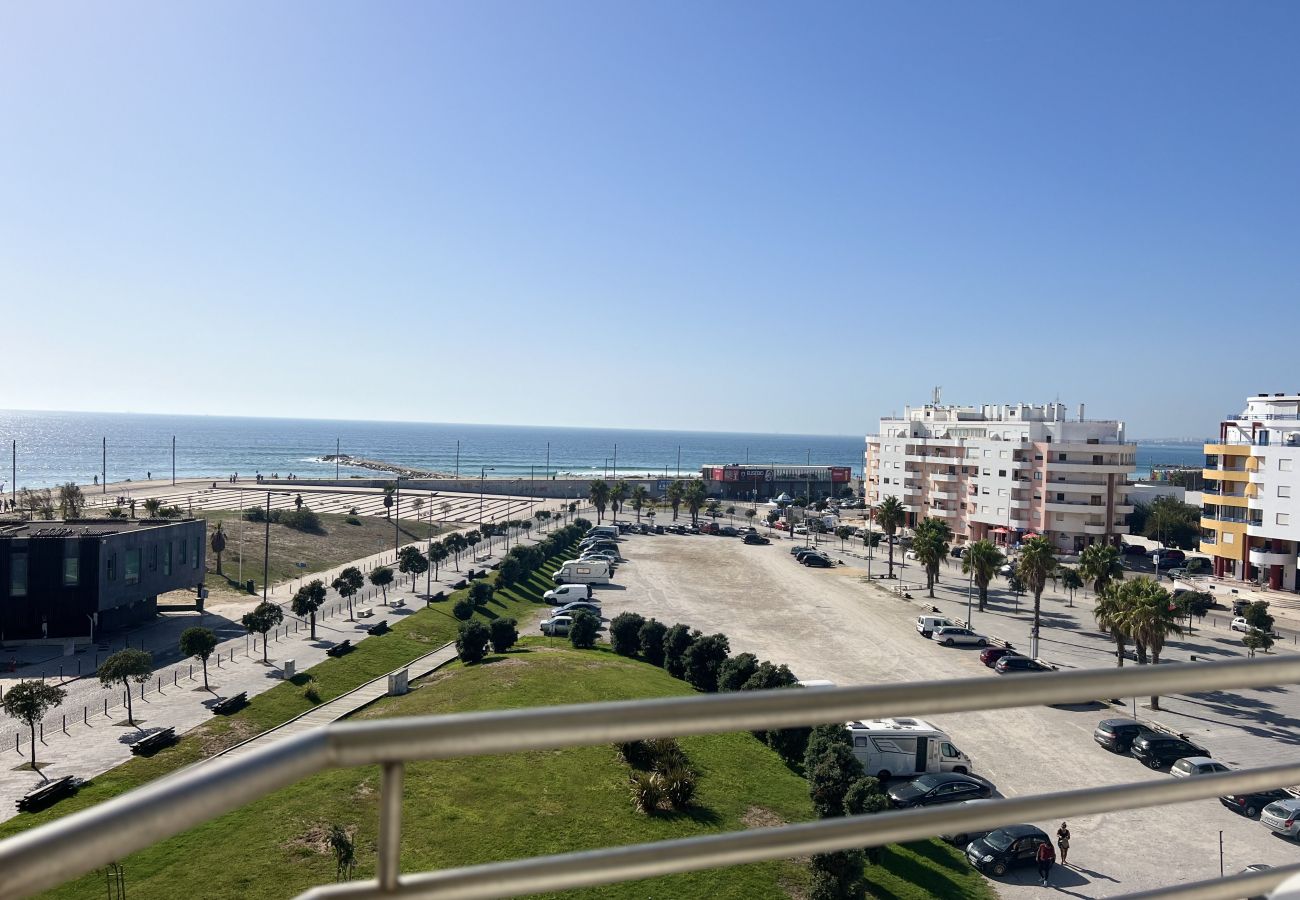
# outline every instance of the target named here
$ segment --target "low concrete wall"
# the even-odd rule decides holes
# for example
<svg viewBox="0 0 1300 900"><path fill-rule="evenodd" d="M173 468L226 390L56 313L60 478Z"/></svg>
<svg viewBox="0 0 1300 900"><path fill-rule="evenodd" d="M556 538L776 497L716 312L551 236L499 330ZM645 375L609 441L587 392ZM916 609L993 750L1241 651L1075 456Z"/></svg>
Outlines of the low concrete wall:
<svg viewBox="0 0 1300 900"><path fill-rule="evenodd" d="M340 488L380 488L391 485L396 481L402 490L429 491L454 493L523 496L551 499L585 500L588 496L591 479L502 479L498 478L424 479L398 479L377 477L373 478L325 479L264 479L260 486L273 485L277 487L314 486ZM661 496L660 486L667 483L663 479L625 478L630 486L644 485L652 496Z"/></svg>

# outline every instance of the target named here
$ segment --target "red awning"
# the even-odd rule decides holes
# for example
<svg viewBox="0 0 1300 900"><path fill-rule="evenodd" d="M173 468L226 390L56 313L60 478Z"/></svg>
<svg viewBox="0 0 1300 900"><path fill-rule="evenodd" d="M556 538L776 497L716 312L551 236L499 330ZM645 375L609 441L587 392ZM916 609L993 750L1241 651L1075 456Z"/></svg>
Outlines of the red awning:
<svg viewBox="0 0 1300 900"><path fill-rule="evenodd" d="M1008 533L1008 529L1004 527L996 527L991 529L991 533L996 533L1001 534Z"/></svg>
<svg viewBox="0 0 1300 900"><path fill-rule="evenodd" d="M1024 539L1028 539L1040 537L1040 535L1036 533L1031 532L1024 535Z"/></svg>

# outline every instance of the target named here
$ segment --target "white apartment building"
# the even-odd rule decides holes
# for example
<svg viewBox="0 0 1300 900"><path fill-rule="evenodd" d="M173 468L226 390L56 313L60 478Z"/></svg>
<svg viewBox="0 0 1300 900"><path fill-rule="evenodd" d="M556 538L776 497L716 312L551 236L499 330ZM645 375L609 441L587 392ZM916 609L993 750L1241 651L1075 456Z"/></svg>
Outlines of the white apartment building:
<svg viewBox="0 0 1300 900"><path fill-rule="evenodd" d="M1259 583L1275 589L1298 590L1297 557L1300 544L1300 394L1263 394L1248 398L1245 412L1221 421L1218 443L1206 443L1204 479L1201 551L1212 556L1215 576Z"/></svg>
<svg viewBox="0 0 1300 900"><path fill-rule="evenodd" d="M1086 421L1082 404L1076 419L1068 419L1062 403L1040 405L1025 404L972 406L934 405L905 408L902 417L881 418L878 434L867 436L864 469L867 500L872 506L893 495L905 506L909 527L928 516L946 519L958 541L990 540L1008 546L1035 534L1049 538L1062 555L1074 555L1093 542L1116 543L1127 530L1126 517L1132 510L1126 491L1128 475L1135 470L1136 445L1126 442L1122 421Z"/></svg>

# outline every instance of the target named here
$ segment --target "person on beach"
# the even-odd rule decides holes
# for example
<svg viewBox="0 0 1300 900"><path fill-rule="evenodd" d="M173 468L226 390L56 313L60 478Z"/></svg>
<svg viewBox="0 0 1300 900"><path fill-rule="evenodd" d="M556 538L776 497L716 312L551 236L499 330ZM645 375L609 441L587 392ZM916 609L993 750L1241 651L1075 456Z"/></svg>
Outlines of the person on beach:
<svg viewBox="0 0 1300 900"><path fill-rule="evenodd" d="M1060 854L1060 861L1062 865L1068 865L1068 852L1070 844L1070 833L1067 823L1063 821L1056 833L1057 837L1057 842Z"/></svg>
<svg viewBox="0 0 1300 900"><path fill-rule="evenodd" d="M1055 852L1049 842L1045 842L1039 845L1036 855L1036 858L1041 885L1047 886L1051 869L1054 862Z"/></svg>

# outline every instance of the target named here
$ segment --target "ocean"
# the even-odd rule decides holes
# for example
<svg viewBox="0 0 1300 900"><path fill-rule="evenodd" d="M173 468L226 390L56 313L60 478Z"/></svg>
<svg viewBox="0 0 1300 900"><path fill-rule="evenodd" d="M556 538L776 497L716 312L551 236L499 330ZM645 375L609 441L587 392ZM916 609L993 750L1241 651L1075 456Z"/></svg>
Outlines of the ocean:
<svg viewBox="0 0 1300 900"><path fill-rule="evenodd" d="M0 483L22 487L51 486L68 481L89 482L100 473L103 441L107 440L107 470L109 482L170 477L172 438L176 437L176 477L220 477L231 473L333 478L336 465L321 460L338 446L343 454L432 471L477 475L485 465L494 477L543 475L549 463L549 472L589 477L617 470L624 474L695 472L704 464L755 463L850 466L861 475L864 436L789 435L431 423L407 423L68 412L0 411ZM1139 444L1138 461L1140 475L1153 464L1199 464L1204 457L1199 444ZM369 470L342 466L342 475L374 475ZM13 483L12 465L16 460L17 478ZM10 456L16 440L16 459Z"/></svg>

